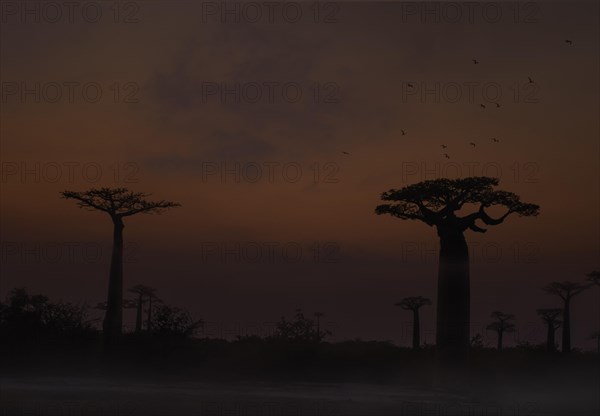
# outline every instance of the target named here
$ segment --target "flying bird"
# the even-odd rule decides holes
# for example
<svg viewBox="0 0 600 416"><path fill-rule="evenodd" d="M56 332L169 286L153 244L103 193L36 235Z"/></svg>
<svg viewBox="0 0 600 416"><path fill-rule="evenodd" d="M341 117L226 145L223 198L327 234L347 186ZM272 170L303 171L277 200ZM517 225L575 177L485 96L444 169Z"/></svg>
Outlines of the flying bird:
<svg viewBox="0 0 600 416"><path fill-rule="evenodd" d="M401 132L402 136L406 135L406 132L403 130L401 130Z"/></svg>
<svg viewBox="0 0 600 416"><path fill-rule="evenodd" d="M534 83L534 82L531 77L528 77L528 82L530 83Z"/></svg>
<svg viewBox="0 0 600 416"><path fill-rule="evenodd" d="M567 39L566 38L565 43L566 43L570 45L574 44L573 43L571 40Z"/></svg>
<svg viewBox="0 0 600 416"><path fill-rule="evenodd" d="M450 157L447 153L443 153L443 154L446 159L450 159Z"/></svg>
<svg viewBox="0 0 600 416"><path fill-rule="evenodd" d="M474 147L476 147L476 144L474 142L470 142L469 144Z"/></svg>
<svg viewBox="0 0 600 416"><path fill-rule="evenodd" d="M414 85L411 83L407 83L408 87L413 88L414 88Z"/></svg>
<svg viewBox="0 0 600 416"><path fill-rule="evenodd" d="M484 109L487 107L483 104L480 104L480 106Z"/></svg>
<svg viewBox="0 0 600 416"><path fill-rule="evenodd" d="M444 149L445 149L448 147L444 144L439 145Z"/></svg>
<svg viewBox="0 0 600 416"><path fill-rule="evenodd" d="M495 138L491 138L492 141L496 143L499 143L499 139Z"/></svg>
<svg viewBox="0 0 600 416"><path fill-rule="evenodd" d="M479 61L475 59L472 59L473 63L475 64L479 64Z"/></svg>
<svg viewBox="0 0 600 416"><path fill-rule="evenodd" d="M345 151L343 151L342 154L346 155L350 155L351 154Z"/></svg>
<svg viewBox="0 0 600 416"><path fill-rule="evenodd" d="M498 103L495 103L496 107L499 108L502 106Z"/></svg>

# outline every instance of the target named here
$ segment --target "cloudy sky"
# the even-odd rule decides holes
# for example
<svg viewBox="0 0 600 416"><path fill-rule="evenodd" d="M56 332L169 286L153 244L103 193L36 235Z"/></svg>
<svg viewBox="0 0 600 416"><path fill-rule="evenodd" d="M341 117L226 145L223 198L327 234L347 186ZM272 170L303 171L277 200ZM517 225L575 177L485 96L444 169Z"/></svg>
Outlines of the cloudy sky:
<svg viewBox="0 0 600 416"><path fill-rule="evenodd" d="M392 305L406 295L436 296L436 232L423 224L373 215L381 192L430 178L478 175L499 176L501 186L542 207L538 218L513 218L484 234L471 234L473 332L481 332L493 310L516 313L519 331L513 339L539 341L545 336L534 309L559 304L539 288L552 280L583 281L586 273L599 267L598 12L597 2L509 3L495 3L496 9L429 3L366 2L298 3L268 7L263 3L140 1L115 7L103 1L84 7L52 9L34 1L29 12L14 2L3 2L0 29L2 187L0 209L2 252L1 297L18 285L65 300L95 303L105 299L112 228L108 216L84 211L59 197L60 190L124 186L182 203L182 207L159 216L131 217L126 223L125 285L143 283L157 288L164 301L186 308L209 323L209 335L226 336L269 331L270 323L300 307L307 312L323 311L334 338L388 339L408 345L410 316ZM574 345L591 347L586 338L598 325L598 291L587 291L574 302ZM433 306L421 318L425 342L434 341Z"/></svg>

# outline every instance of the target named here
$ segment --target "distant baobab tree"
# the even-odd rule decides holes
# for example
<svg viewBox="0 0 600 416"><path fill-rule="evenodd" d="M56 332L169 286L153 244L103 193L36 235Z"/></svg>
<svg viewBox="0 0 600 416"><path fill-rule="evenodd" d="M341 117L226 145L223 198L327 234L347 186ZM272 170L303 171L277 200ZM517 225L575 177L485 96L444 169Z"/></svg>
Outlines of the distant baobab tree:
<svg viewBox="0 0 600 416"><path fill-rule="evenodd" d="M515 326L513 322L515 318L515 316L511 314L506 314L499 311L495 311L491 313L491 318L495 320L486 327L488 330L492 330L496 332L497 336L497 347L498 351L502 351L503 345L503 337L504 333L509 332L515 332Z"/></svg>
<svg viewBox="0 0 600 416"><path fill-rule="evenodd" d="M570 307L572 298L576 295L582 292L590 286L588 285L567 281L562 282L553 282L545 286L543 290L549 293L557 296L561 298L563 302L563 317L562 340L562 353L569 353L571 350L570 323Z"/></svg>
<svg viewBox="0 0 600 416"><path fill-rule="evenodd" d="M600 292L600 271L595 270L587 274L587 281L593 286L597 286L598 288L599 294ZM598 353L600 353L600 328L599 330L595 332L592 336L595 334L598 344ZM600 316L600 300L598 303L598 313Z"/></svg>
<svg viewBox="0 0 600 416"><path fill-rule="evenodd" d="M538 309L537 312L538 314L547 325L547 350L551 352L556 351L555 340L555 331L562 325L562 321L559 319L562 313L562 309L558 308L553 308L549 309Z"/></svg>
<svg viewBox="0 0 600 416"><path fill-rule="evenodd" d="M591 283L593 285L600 286L600 271L592 271L586 275L587 277L587 281Z"/></svg>
<svg viewBox="0 0 600 416"><path fill-rule="evenodd" d="M148 301L144 297L148 294L155 290L147 286L141 285L135 285L129 289L129 292L133 293L137 295L136 306L136 317L135 332L141 332L142 328L142 321L143 305Z"/></svg>
<svg viewBox="0 0 600 416"><path fill-rule="evenodd" d="M320 317L321 319L324 315L324 313L322 312L315 312L314 315L316 319L317 332L317 336L319 340L321 339L320 322Z"/></svg>
<svg viewBox="0 0 600 416"><path fill-rule="evenodd" d="M399 302L394 305L396 306L400 306L402 309L412 311L413 315L413 324L412 347L414 351L420 348L420 328L419 309L423 306L432 304L430 299L420 296L416 297L407 297L403 299Z"/></svg>
<svg viewBox="0 0 600 416"><path fill-rule="evenodd" d="M486 231L478 222L488 226L499 225L511 214L522 216L537 216L539 212L539 205L521 202L520 197L513 193L494 189L498 184L498 179L487 177L470 177L459 179L440 179L430 180L407 186L401 189L392 189L382 194L381 199L390 203L377 206L375 211L377 215L388 214L404 220L417 220L436 228L440 241L438 281L436 342L439 356L443 363L456 364L463 367L467 359L470 341L470 297L469 250L464 234L467 230L482 233ZM486 209L496 206L505 208L504 212L497 217L490 216ZM474 206L474 211L459 217L458 212L469 206Z"/></svg>
<svg viewBox="0 0 600 416"><path fill-rule="evenodd" d="M594 340L596 340L597 344L597 353L600 354L600 331L595 331L594 334L593 332L589 338L589 339Z"/></svg>
<svg viewBox="0 0 600 416"><path fill-rule="evenodd" d="M146 287L144 295L147 296L148 301L147 316L147 331L150 332L152 331L152 305L153 301L156 303L160 303L163 301L156 296L156 289L148 287Z"/></svg>
<svg viewBox="0 0 600 416"><path fill-rule="evenodd" d="M123 240L124 218L138 214L159 214L167 209L180 206L180 204L164 200L154 201L145 200L150 194L133 192L125 188L94 188L83 192L65 191L61 193L63 198L76 200L79 207L85 209L102 211L109 215L113 224L113 244L110 269L107 302L107 308L103 324L105 339L108 343L121 335L122 331L123 275Z"/></svg>

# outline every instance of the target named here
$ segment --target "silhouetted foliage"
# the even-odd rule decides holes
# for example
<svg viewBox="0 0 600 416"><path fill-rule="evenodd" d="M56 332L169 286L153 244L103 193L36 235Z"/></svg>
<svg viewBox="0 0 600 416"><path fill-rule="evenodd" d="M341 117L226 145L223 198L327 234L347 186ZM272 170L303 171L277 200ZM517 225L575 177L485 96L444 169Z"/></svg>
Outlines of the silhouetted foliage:
<svg viewBox="0 0 600 416"><path fill-rule="evenodd" d="M471 338L470 343L470 347L473 349L481 349L485 348L485 346L482 335L478 333Z"/></svg>
<svg viewBox="0 0 600 416"><path fill-rule="evenodd" d="M154 333L162 336L187 338L192 337L203 324L203 320L194 320L187 310L162 304L157 307L153 313L153 324L152 329Z"/></svg>
<svg viewBox="0 0 600 416"><path fill-rule="evenodd" d="M68 340L77 337L84 337L93 333L93 320L89 318L87 305L78 305L62 301L52 304L45 295L29 295L25 288L15 288L9 293L6 303L0 303L0 333L5 340L13 345L23 346L46 339L54 339L61 338Z"/></svg>
<svg viewBox="0 0 600 416"><path fill-rule="evenodd" d="M567 281L562 282L553 282L545 286L543 290L562 299L564 307L563 308L563 318L562 341L562 353L569 353L571 350L570 323L570 307L572 298L590 287L588 285Z"/></svg>
<svg viewBox="0 0 600 416"><path fill-rule="evenodd" d="M469 177L460 179L442 179L428 180L399 189L392 189L380 195L382 200L392 202L376 206L375 213L379 215L386 214L405 220L417 220L436 228L440 241L440 252L438 280L436 345L443 363L465 365L469 348L470 308L469 253L464 233L467 229L482 233L487 231L481 226L491 226L500 224L511 214L522 216L537 216L539 212L539 205L522 202L517 194L493 189L499 183L498 179L487 177ZM492 217L487 210L494 206L504 207L504 213L497 217ZM457 213L467 206L474 206L474 212L460 216Z"/></svg>
<svg viewBox="0 0 600 416"><path fill-rule="evenodd" d="M305 317L301 310L296 310L293 320L289 321L284 317L281 317L280 321L276 323L274 332L272 336L274 340L300 344L308 342L321 342L325 336L331 333L328 331L317 331L315 321L309 318Z"/></svg>
<svg viewBox="0 0 600 416"><path fill-rule="evenodd" d="M113 247L110 270L106 312L103 327L107 343L121 335L122 331L123 274L123 240L124 218L130 216L138 214L159 214L167 209L180 206L180 204L164 200L150 201L146 199L151 194L133 192L125 188L94 188L84 192L66 191L61 192L62 197L66 199L75 199L80 208L93 211L95 210L107 213L113 222Z"/></svg>

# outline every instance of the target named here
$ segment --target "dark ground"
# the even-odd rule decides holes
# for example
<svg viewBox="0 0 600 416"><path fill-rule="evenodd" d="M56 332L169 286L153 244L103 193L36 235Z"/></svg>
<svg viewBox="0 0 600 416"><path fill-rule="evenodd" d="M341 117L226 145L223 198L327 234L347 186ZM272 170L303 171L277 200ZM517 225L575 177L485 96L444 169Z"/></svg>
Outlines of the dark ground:
<svg viewBox="0 0 600 416"><path fill-rule="evenodd" d="M486 348L472 351L470 376L460 382L439 383L434 375L433 352L430 348L417 352L380 342L352 342L306 346L274 345L263 340L228 342L217 340L190 340L177 344L149 343L131 338L110 356L103 355L97 342L75 348L59 344L7 350L2 352L0 387L1 415L270 415L308 415L315 416L338 415L465 415L470 416L595 415L599 412L600 370L598 354L576 352L567 357L557 354L548 354L536 347L507 349L501 353Z"/></svg>

